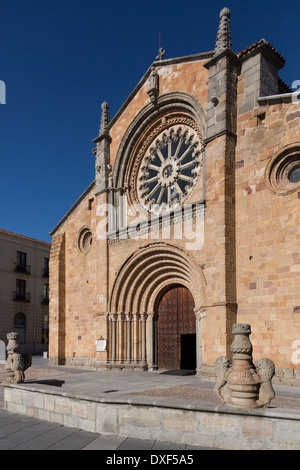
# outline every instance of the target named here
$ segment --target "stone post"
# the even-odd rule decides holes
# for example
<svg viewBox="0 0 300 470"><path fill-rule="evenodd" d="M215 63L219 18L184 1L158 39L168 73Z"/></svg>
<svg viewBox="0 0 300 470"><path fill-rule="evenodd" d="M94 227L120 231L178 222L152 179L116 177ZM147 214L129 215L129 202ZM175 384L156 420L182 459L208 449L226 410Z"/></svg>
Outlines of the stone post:
<svg viewBox="0 0 300 470"><path fill-rule="evenodd" d="M243 408L253 408L268 407L275 394L271 382L271 380L275 373L275 368L274 364L270 359L264 358L257 361L254 366L252 359L252 345L249 338L251 331L250 325L243 323L235 323L233 326L233 332L234 338L231 348L233 354L232 365L231 367L229 357L220 356L216 361L215 365L217 378L214 390L223 403L232 406Z"/></svg>
<svg viewBox="0 0 300 470"><path fill-rule="evenodd" d="M32 356L29 354L21 354L20 351L19 334L15 332L10 332L12 333L7 334L8 343L6 348L8 353L7 360L5 365L5 369L7 374L4 384L8 384L11 383L15 384L19 383L23 383L25 379L24 371L31 366L32 362Z"/></svg>
<svg viewBox="0 0 300 470"><path fill-rule="evenodd" d="M232 354L233 352L232 368L227 380L231 394L231 398L228 404L250 408L257 407L257 403L259 392L260 379L255 370L252 360L252 345L249 338L251 331L250 325L237 323L233 325L233 330L234 340L231 346Z"/></svg>

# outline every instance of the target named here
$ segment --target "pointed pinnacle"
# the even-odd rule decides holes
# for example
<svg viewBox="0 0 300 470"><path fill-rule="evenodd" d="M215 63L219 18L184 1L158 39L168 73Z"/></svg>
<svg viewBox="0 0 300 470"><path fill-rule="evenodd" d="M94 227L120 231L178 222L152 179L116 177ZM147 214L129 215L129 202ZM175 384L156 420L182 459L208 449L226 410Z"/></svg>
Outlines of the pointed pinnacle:
<svg viewBox="0 0 300 470"><path fill-rule="evenodd" d="M101 106L102 110L101 121L100 126L99 135L107 131L108 125L110 121L109 111L109 107L108 103L104 101Z"/></svg>
<svg viewBox="0 0 300 470"><path fill-rule="evenodd" d="M221 10L220 15L220 21L217 36L215 51L216 54L226 49L232 49L231 35L230 24L230 18L231 14L229 9L225 7Z"/></svg>

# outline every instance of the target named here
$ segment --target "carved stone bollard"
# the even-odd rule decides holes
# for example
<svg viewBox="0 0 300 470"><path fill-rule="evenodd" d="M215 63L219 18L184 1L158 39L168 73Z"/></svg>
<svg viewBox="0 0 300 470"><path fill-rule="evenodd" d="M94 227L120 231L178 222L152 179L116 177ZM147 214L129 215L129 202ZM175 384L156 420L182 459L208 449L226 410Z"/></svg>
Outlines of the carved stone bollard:
<svg viewBox="0 0 300 470"><path fill-rule="evenodd" d="M264 358L258 360L253 366L252 355L252 345L249 338L251 331L250 325L242 323L235 323L233 327L234 340L231 346L233 356L232 365L231 367L229 358L222 356L217 359L215 364L216 372L216 383L214 389L215 392L224 404L237 407L250 408L268 407L271 401L275 396L271 381L275 373L275 365L270 359Z"/></svg>
<svg viewBox="0 0 300 470"><path fill-rule="evenodd" d="M7 350L7 358L5 366L6 374L6 380L2 383L7 384L12 384L23 383L25 378L24 371L30 367L32 363L32 356L29 354L21 354L20 351L19 334L15 332L7 334L8 343L6 348Z"/></svg>

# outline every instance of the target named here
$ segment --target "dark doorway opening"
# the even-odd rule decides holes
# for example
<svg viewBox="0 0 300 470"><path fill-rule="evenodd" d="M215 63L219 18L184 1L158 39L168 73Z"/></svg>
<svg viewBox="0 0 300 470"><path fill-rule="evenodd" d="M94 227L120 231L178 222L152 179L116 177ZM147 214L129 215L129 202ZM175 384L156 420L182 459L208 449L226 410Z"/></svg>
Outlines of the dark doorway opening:
<svg viewBox="0 0 300 470"><path fill-rule="evenodd" d="M181 355L180 368L183 369L193 370L196 369L196 334L182 334L181 337Z"/></svg>

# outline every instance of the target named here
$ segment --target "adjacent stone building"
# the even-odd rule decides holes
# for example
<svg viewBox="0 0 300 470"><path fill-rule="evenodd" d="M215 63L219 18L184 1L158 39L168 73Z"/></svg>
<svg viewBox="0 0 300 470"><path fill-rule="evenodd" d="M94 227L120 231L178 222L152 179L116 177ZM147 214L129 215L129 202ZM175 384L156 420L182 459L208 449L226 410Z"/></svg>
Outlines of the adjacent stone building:
<svg viewBox="0 0 300 470"><path fill-rule="evenodd" d="M215 50L173 59L165 59L162 50L115 116L110 120L108 103L103 103L99 136L95 140L95 179L51 233L53 237L50 266L50 361L54 364L88 365L102 368L139 370L194 369L204 378L214 377L214 361L221 355L231 356L232 326L235 322L251 323L254 360L267 356L275 362L277 382L300 385L298 350L300 346L300 256L299 252L300 234L300 108L297 96L278 76L286 61L264 38L238 53L233 52L230 31L230 11L225 7L221 12Z"/></svg>
<svg viewBox="0 0 300 470"><path fill-rule="evenodd" d="M0 340L7 344L7 334L13 331L19 333L22 352L27 352L31 354L39 354L48 350L49 336L49 269L50 243L45 242L4 230L0 228Z"/></svg>

